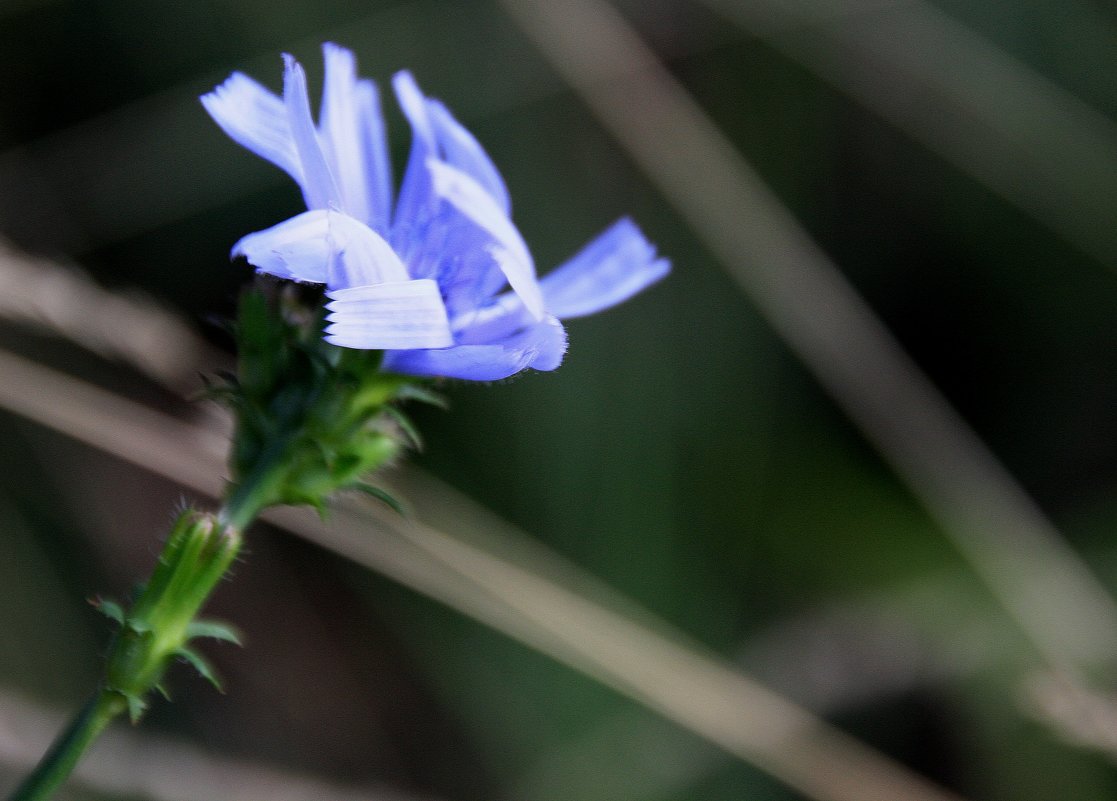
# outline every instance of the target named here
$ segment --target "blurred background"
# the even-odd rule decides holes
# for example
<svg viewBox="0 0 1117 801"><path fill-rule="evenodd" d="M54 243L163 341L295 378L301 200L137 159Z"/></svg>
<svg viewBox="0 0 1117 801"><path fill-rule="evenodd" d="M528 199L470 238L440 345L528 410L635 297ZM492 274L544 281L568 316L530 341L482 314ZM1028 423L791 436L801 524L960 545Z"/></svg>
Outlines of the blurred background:
<svg viewBox="0 0 1117 801"><path fill-rule="evenodd" d="M323 40L354 49L363 74L381 82L405 67L472 130L505 174L520 228L545 272L622 214L631 214L675 266L670 279L620 308L569 325L571 348L562 369L490 385L446 384L451 410L414 409L428 445L391 482L439 539L411 539L368 510L329 521L357 561L299 537L300 524L256 527L234 581L221 588L212 611L245 631L247 648L209 647L229 695L179 669L142 726L111 737L61 799L322 798L575 801L868 798L855 760L827 739L795 740L793 707L761 704L754 684L720 684L700 666L756 681L878 751L868 774L918 775L965 798L1069 801L1114 797L1117 546L1117 9L1102 0L716 0L439 2L435 0L209 0L181 4L122 0L0 1L0 404L0 781L11 787L60 719L91 691L110 627L85 601L96 594L122 598L150 565L173 508L206 490L187 478L198 429L222 430L217 411L189 400L204 374L229 363L223 324L251 270L227 257L233 241L300 211L298 190L283 173L227 140L196 99L237 69L278 90L282 51L296 54L319 86ZM640 650L595 618L604 609L665 645ZM395 164L403 165L410 137L398 108L385 102Z"/></svg>

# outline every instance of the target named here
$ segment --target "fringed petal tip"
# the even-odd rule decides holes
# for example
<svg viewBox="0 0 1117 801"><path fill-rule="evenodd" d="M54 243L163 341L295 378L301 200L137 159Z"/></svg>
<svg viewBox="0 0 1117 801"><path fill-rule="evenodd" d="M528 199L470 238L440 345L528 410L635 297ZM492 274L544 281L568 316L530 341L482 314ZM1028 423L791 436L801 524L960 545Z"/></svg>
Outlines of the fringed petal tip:
<svg viewBox="0 0 1117 801"><path fill-rule="evenodd" d="M330 61L336 59L337 65L351 65L355 72L356 61L356 57L352 50L334 42L326 41L321 46L324 61Z"/></svg>
<svg viewBox="0 0 1117 801"><path fill-rule="evenodd" d="M282 100L269 90L243 73L234 72L224 82L199 98L202 105L222 130L237 143L259 156L280 167L299 183L302 179L302 172Z"/></svg>
<svg viewBox="0 0 1117 801"><path fill-rule="evenodd" d="M624 216L570 259L543 278L540 284L548 310L563 319L586 316L619 304L662 279L671 271L669 260L657 256L656 250L630 218Z"/></svg>

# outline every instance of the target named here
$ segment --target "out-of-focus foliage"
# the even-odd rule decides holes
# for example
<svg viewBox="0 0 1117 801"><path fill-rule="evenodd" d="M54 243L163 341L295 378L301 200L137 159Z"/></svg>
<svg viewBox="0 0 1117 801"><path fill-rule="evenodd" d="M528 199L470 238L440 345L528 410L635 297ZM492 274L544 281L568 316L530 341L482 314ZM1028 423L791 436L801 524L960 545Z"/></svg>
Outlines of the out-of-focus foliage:
<svg viewBox="0 0 1117 801"><path fill-rule="evenodd" d="M363 73L381 80L407 67L479 137L507 178L517 220L540 265L554 265L620 214L630 213L676 267L667 282L620 309L569 325L571 348L562 369L493 386L446 384L452 410L413 409L428 448L416 461L764 681L825 714L850 732L968 797L1014 801L1091 801L1117 792L1111 761L1070 744L1022 708L1020 684L1036 657L934 524L744 299L717 263L495 3L250 0L174 4L121 1L10 0L0 6L0 231L22 248L79 264L104 286L151 294L192 320L217 347L229 345L215 319L229 316L249 268L227 260L231 243L300 209L296 191L276 168L245 156L210 122L195 98L234 70L277 76L281 50L316 66L318 43L331 39L355 49ZM624 2L621 10L875 308L925 370L1050 515L1107 586L1117 589L1117 253L1103 264L837 88L777 47L690 0ZM356 784L383 784L424 797L585 801L800 798L777 782L583 677L391 582L263 527L250 533L247 557L212 612L246 632L247 649L215 655L230 695L218 696L184 670L170 679L175 704L155 704L149 722L219 752ZM149 565L181 490L4 412L0 425L0 686L73 708L92 681L109 626L82 601L96 592L122 596ZM1111 120L1117 112L1117 12L1101 1L935 1L935 7ZM0 344L137 399L186 414L183 402L122 365L92 358L73 345L0 321ZM398 118L390 126L396 164L409 146Z"/></svg>

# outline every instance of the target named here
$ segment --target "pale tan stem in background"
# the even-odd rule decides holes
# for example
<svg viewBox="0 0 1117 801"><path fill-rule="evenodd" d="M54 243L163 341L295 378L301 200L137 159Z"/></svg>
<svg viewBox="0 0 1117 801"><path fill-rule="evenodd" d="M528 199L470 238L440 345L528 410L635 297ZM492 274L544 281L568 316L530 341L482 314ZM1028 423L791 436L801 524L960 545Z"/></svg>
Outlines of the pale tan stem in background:
<svg viewBox="0 0 1117 801"><path fill-rule="evenodd" d="M147 376L184 395L197 385L196 370L202 365L211 363L213 349L184 322L139 292L124 294L99 287L78 269L21 253L0 241L0 318L20 323L31 329L63 337L107 358L128 363Z"/></svg>
<svg viewBox="0 0 1117 801"><path fill-rule="evenodd" d="M1083 252L1111 267L1117 266L1117 226L1112 224L1117 206L1117 124L969 28L923 0L701 0L746 30L810 69L1049 228ZM1065 14L1083 13L1070 6Z"/></svg>
<svg viewBox="0 0 1117 801"><path fill-rule="evenodd" d="M138 733L123 726L109 727L75 770L74 778L85 786L109 797L143 798L152 801L311 801L425 801L418 797L401 794L387 789L374 790L343 787L287 771L205 753L199 749L167 738ZM43 708L0 688L0 763L23 770L36 763L66 718L62 715Z"/></svg>
<svg viewBox="0 0 1117 801"><path fill-rule="evenodd" d="M606 3L595 0L502 0L503 4L721 262L743 290L933 516L1046 660L1055 666L1117 664L1117 605L1045 516L913 362L842 274L621 16Z"/></svg>
<svg viewBox="0 0 1117 801"><path fill-rule="evenodd" d="M665 625L648 625L602 605L482 547L461 541L427 526L351 503L343 503L328 526L308 511L285 508L266 514L266 519L389 576L591 676L821 801L958 801L958 797L943 790L743 675L727 662L688 645ZM0 405L200 492L217 494L222 473L224 438L0 350ZM562 571L576 576L575 567L563 566ZM592 584L592 578L581 577L577 583Z"/></svg>

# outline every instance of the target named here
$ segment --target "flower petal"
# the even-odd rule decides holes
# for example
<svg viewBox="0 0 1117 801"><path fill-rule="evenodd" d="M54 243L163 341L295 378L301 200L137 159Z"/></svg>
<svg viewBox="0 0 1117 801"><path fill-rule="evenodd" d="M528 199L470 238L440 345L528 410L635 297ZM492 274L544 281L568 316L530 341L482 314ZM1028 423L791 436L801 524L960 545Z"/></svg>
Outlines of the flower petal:
<svg viewBox="0 0 1117 801"><path fill-rule="evenodd" d="M392 81L397 100L412 129L412 144L393 216L391 241L393 246L409 264L413 262L426 239L426 229L437 208L437 199L433 193L432 182L426 163L435 153L435 140L422 94L410 73L402 71L395 74Z"/></svg>
<svg viewBox="0 0 1117 801"><path fill-rule="evenodd" d="M383 369L406 374L435 377L439 376L471 380L488 381L506 378L529 367L540 370L553 370L559 366L566 348L566 334L560 322L553 317L548 317L502 342L490 344L460 345L443 349L421 350L393 350L385 354Z"/></svg>
<svg viewBox="0 0 1117 801"><path fill-rule="evenodd" d="M547 310L560 318L565 319L588 315L620 303L667 275L671 266L666 259L656 257L656 251L630 219L623 218L592 241L573 257L543 278L540 283Z"/></svg>
<svg viewBox="0 0 1117 801"><path fill-rule="evenodd" d="M393 88L401 109L411 125L414 135L429 153L436 152L437 143L433 126L429 118L425 97L410 71L402 69L392 77Z"/></svg>
<svg viewBox="0 0 1117 801"><path fill-rule="evenodd" d="M225 82L200 98L205 109L229 137L239 144L283 169L301 185L302 170L283 103L277 96L243 73L235 72Z"/></svg>
<svg viewBox="0 0 1117 801"><path fill-rule="evenodd" d="M328 166L320 144L311 114L305 72L300 64L289 54L285 54L284 100L289 124L302 169L303 179L300 184L309 209L343 208L342 199Z"/></svg>
<svg viewBox="0 0 1117 801"><path fill-rule="evenodd" d="M329 227L326 210L312 210L298 215L267 229L247 235L237 242L232 249L232 257L243 256L260 271L282 278L318 283L326 283L328 278L331 248L328 238Z"/></svg>
<svg viewBox="0 0 1117 801"><path fill-rule="evenodd" d="M445 348L453 344L445 308L442 302L437 283L429 279L395 282L356 287L328 293L331 300L326 307L331 313L327 316L326 340L334 345L363 349L379 349Z"/></svg>
<svg viewBox="0 0 1117 801"><path fill-rule="evenodd" d="M407 269L387 241L363 223L345 214L327 211L328 235L333 254L329 267L328 282L330 290L341 290L354 287L391 282L407 282L409 277Z"/></svg>
<svg viewBox="0 0 1117 801"><path fill-rule="evenodd" d="M507 292L482 305L476 304L451 317L451 327L459 344L484 344L502 340L535 323L518 296L513 292Z"/></svg>
<svg viewBox="0 0 1117 801"><path fill-rule="evenodd" d="M361 222L340 212L315 209L295 216L270 228L246 236L234 245L232 256L242 255L259 270L283 278L326 284L333 290L378 283L407 281L409 276L406 268L385 240Z"/></svg>
<svg viewBox="0 0 1117 801"><path fill-rule="evenodd" d="M507 188L499 172L476 138L454 118L450 111L438 100L428 99L426 103L430 119L442 159L474 178L490 195L506 216L510 214L511 204Z"/></svg>
<svg viewBox="0 0 1117 801"><path fill-rule="evenodd" d="M490 250L512 288L521 298L528 309L538 321L544 317L543 298L536 278L533 261L525 243L512 222L483 187L469 175L452 166L430 159L427 164L433 180L436 194L494 239Z"/></svg>
<svg viewBox="0 0 1117 801"><path fill-rule="evenodd" d="M387 143L387 137L377 84L370 80L360 80L357 84L357 113L362 145L365 152L366 180L369 213L368 224L383 236L387 237L391 224L392 202L392 170Z"/></svg>
<svg viewBox="0 0 1117 801"><path fill-rule="evenodd" d="M321 146L341 197L343 211L359 220L366 222L370 220L368 189L366 185L367 170L361 132L359 128L359 103L357 95L356 60L350 50L326 42L323 46L325 74L320 120Z"/></svg>

